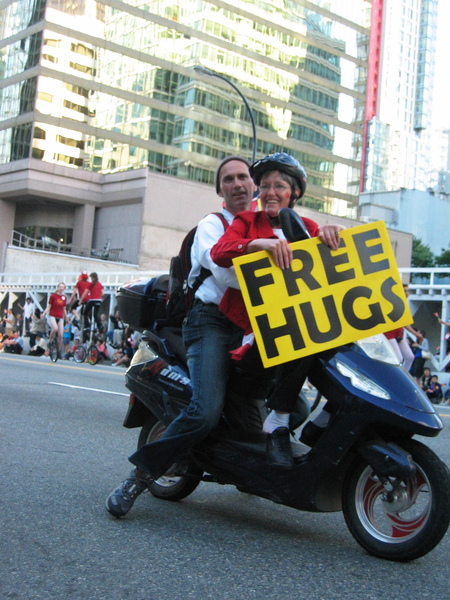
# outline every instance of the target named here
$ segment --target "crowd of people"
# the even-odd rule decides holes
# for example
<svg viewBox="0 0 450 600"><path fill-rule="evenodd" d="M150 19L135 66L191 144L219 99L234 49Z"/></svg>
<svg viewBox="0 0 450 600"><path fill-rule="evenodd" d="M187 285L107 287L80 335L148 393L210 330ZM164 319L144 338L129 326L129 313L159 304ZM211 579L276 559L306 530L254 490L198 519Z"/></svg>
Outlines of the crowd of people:
<svg viewBox="0 0 450 600"><path fill-rule="evenodd" d="M113 365L128 366L140 342L140 334L123 322L118 312L108 315L101 313L100 308L103 296L103 287L96 272L89 274L84 270L80 275L70 298L65 295L65 282L60 282L55 290L49 297L47 306L43 310L35 305L32 298L28 295L23 306L18 303L16 309L5 309L0 324L0 352L23 354L29 348L28 356L49 356L49 343L56 337L58 341L60 358L67 360L72 358L77 345L88 342L90 334L90 315L94 315L93 342L97 345L100 359L110 360ZM28 345L24 342L28 338Z"/></svg>

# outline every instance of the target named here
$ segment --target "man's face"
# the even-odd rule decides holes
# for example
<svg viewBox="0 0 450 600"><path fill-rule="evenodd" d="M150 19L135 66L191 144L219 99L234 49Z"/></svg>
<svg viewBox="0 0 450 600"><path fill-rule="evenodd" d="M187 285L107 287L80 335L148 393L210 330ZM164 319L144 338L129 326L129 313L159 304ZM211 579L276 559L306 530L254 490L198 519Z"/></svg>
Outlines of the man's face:
<svg viewBox="0 0 450 600"><path fill-rule="evenodd" d="M250 210L253 194L256 188L250 174L247 166L244 162L237 160L231 160L224 165L220 171L220 188L219 195L224 199L225 207L231 214L235 215L244 210Z"/></svg>

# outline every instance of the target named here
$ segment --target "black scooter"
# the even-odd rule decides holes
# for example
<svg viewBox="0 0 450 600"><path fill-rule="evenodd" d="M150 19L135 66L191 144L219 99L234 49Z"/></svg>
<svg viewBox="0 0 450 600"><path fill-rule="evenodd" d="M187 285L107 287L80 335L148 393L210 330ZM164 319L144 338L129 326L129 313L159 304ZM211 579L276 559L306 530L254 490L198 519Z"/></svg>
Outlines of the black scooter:
<svg viewBox="0 0 450 600"><path fill-rule="evenodd" d="M358 543L374 556L395 561L409 561L425 555L437 545L446 533L450 522L450 474L446 465L424 444L411 438L415 435L437 437L443 426L432 405L410 375L402 368L385 336L380 335L317 354L308 379L327 400L331 418L326 429L312 448L293 440L294 469L284 470L267 464L262 422L268 413L264 403L269 389L237 366L234 371L232 388L241 392L230 392L220 424L204 441L193 448L184 464L176 464L162 477L149 485L150 493L159 498L175 501L187 497L203 481L234 485L240 490L301 510L317 512L343 511L348 528ZM142 278L124 285L118 291L118 308L124 321L144 332L143 339L126 373L126 385L131 393L124 427L142 427L137 447L158 439L167 426L190 401L191 388L180 329L168 326L165 320L165 304L168 275L152 279ZM283 226L288 241L301 238L302 223L290 214ZM292 416L291 428L298 430L307 415L298 413Z"/></svg>

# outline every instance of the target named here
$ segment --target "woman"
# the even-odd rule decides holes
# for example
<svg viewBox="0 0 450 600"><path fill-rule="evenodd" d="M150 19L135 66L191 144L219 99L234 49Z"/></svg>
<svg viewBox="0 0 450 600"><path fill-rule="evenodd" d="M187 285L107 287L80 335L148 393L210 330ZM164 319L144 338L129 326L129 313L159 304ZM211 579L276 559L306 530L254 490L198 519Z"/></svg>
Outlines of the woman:
<svg viewBox="0 0 450 600"><path fill-rule="evenodd" d="M211 252L211 257L220 267L231 267L233 258L246 254L265 250L271 252L275 264L282 269L290 267L293 259L292 250L281 229L278 216L281 209L293 206L297 200L303 196L306 188L306 173L298 161L286 153L278 153L264 157L250 167L250 173L260 192L261 212L242 212L237 214L233 222ZM300 391L309 370L312 358L306 357L276 367L276 375L275 388L268 401L268 405L272 410L262 427L267 434L268 463L288 468L293 467L293 460L289 437L289 417L295 406ZM240 290L228 288L220 305L221 310L232 321L246 331L250 324ZM339 246L341 225L327 225L320 229L314 221L305 218L304 223L312 237L317 236L335 251ZM325 422L316 425L320 427L326 426Z"/></svg>
<svg viewBox="0 0 450 600"><path fill-rule="evenodd" d="M72 294L68 302L70 310L77 322L79 317L83 325L84 324L85 314L85 310L89 295L85 296L84 293L86 289L89 289L90 285L89 280L88 282L89 275L87 271L82 271L78 278L77 282L75 286ZM77 308L80 307L80 314L78 315ZM85 298L83 302L81 302L81 297ZM74 323L77 327L79 323Z"/></svg>
<svg viewBox="0 0 450 600"><path fill-rule="evenodd" d="M31 318L30 337L29 343L32 348L35 344L36 340L38 334L40 334L42 338L45 336L46 330L46 321L45 317L43 317L39 308L36 308Z"/></svg>
<svg viewBox="0 0 450 600"><path fill-rule="evenodd" d="M49 298L47 307L42 314L43 318L48 312L49 314L48 322L51 328L49 339L49 344L57 334L58 337L58 346L59 354L61 357L61 352L63 340L63 335L64 323L69 321L66 310L67 298L64 293L66 285L61 281L57 286L57 290Z"/></svg>
<svg viewBox="0 0 450 600"><path fill-rule="evenodd" d="M97 325L98 331L101 332L102 324L99 314L100 305L104 294L102 285L99 280L96 272L92 272L89 276L91 280L80 299L80 303L84 302L85 298L89 297L86 307L85 315L87 314L90 320L92 313L92 308L94 311L94 319Z"/></svg>
<svg viewBox="0 0 450 600"><path fill-rule="evenodd" d="M404 337L404 333L403 328L397 328L399 329L392 330L384 334L392 346L397 356L399 361L405 369L405 370L409 372L414 360L414 354L408 341ZM416 342L422 342L422 337L419 332L415 330L412 326L409 325L404 328L416 337ZM407 299L409 295L409 288L408 284L403 284L404 293Z"/></svg>
<svg viewBox="0 0 450 600"><path fill-rule="evenodd" d="M423 329L418 331L421 341L417 341L412 344L412 347L415 353L413 362L409 371L412 376L416 378L417 383L420 385L420 380L424 372L424 366L427 359L422 355L422 351L423 352L429 353L429 343L426 337L426 333Z"/></svg>

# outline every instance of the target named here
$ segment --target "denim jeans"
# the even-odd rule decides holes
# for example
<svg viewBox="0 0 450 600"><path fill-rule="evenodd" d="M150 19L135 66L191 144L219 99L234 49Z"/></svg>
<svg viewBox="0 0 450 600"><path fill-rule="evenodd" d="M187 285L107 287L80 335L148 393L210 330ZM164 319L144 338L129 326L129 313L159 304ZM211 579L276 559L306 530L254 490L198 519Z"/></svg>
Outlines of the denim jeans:
<svg viewBox="0 0 450 600"><path fill-rule="evenodd" d="M217 424L222 413L230 367L230 349L239 345L243 332L221 313L217 305L203 303L196 300L187 319L183 325L183 337L187 352L187 360L193 391L191 402L167 428L159 440L143 446L129 458L131 462L157 479L165 473L173 463L183 456L189 448L203 440Z"/></svg>

